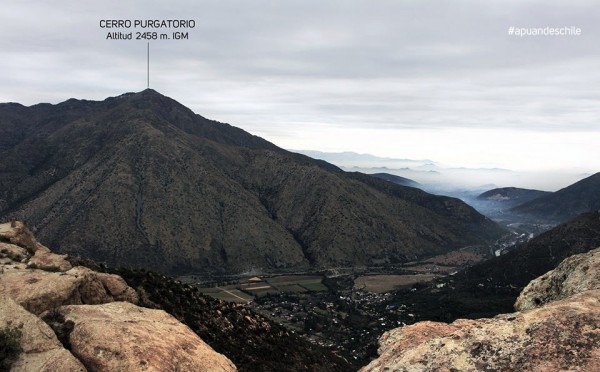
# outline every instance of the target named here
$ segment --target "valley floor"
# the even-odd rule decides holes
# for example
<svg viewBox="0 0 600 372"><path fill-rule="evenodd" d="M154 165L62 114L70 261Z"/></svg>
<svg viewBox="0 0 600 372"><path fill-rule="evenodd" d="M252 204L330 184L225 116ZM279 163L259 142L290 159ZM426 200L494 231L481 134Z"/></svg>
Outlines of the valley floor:
<svg viewBox="0 0 600 372"><path fill-rule="evenodd" d="M458 318L474 318L512 311L512 305L519 291L510 288L494 287L493 283L479 283L467 285L450 274L490 257L491 249L484 247L465 247L464 249L418 262L412 262L402 266L385 268L337 269L315 274L245 277L218 282L214 278L202 282L199 277L181 277L182 281L196 283L202 293L221 300L238 303L255 311L314 343L328 348L356 365L364 365L376 356L378 339L385 331L424 320L451 321Z"/></svg>

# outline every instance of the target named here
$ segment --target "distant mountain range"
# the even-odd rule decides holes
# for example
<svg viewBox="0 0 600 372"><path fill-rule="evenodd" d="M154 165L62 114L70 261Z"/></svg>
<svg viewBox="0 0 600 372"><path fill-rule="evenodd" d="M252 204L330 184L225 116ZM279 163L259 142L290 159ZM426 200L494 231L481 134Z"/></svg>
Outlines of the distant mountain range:
<svg viewBox="0 0 600 372"><path fill-rule="evenodd" d="M522 215L531 216L540 220L546 220L558 222L563 222L573 218L583 213L600 209L600 172L593 175L560 190L552 193L546 194L512 208L511 211Z"/></svg>
<svg viewBox="0 0 600 372"><path fill-rule="evenodd" d="M369 154L360 154L352 152L326 152L303 150L292 150L292 151L329 162L347 171L371 174L378 173L387 173L410 179L420 183L419 187L426 191L438 194L454 196L469 191L471 197L475 197L482 192L505 185L523 188L546 190L556 190L591 175L587 169L574 168L567 170L554 171L548 170L517 171L498 167L459 167L446 164L431 159L413 159L380 157Z"/></svg>
<svg viewBox="0 0 600 372"><path fill-rule="evenodd" d="M431 160L425 159L420 160L410 159L401 159L382 157L369 154L361 154L353 152L325 152L310 150L289 150L293 152L303 154L312 158L324 160L342 167L358 167L373 168L377 167L398 168L417 168L438 167L437 163Z"/></svg>
<svg viewBox="0 0 600 372"><path fill-rule="evenodd" d="M106 99L100 102L72 99L56 105L40 104L28 107L17 104L0 104L0 218L18 218L27 222L39 238L58 251L87 257L114 266L140 267L175 274L196 272L235 273L254 271L294 271L343 266L368 265L374 262L402 262L497 238L503 232L497 225L457 199L437 196L358 173L347 173L324 161L289 152L233 126L209 120L196 114L175 101L151 90Z"/></svg>
<svg viewBox="0 0 600 372"><path fill-rule="evenodd" d="M600 173L597 173L555 192L550 192L512 187L494 188L478 195L476 199L470 198L464 198L465 201L482 213L498 221L502 220L510 222L520 222L549 225L555 225L569 220L583 213L600 209Z"/></svg>

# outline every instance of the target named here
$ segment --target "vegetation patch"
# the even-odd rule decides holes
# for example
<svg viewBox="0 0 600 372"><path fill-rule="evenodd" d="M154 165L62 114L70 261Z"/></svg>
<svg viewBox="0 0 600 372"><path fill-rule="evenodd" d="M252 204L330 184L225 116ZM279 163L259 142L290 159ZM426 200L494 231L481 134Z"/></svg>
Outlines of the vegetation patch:
<svg viewBox="0 0 600 372"><path fill-rule="evenodd" d="M22 349L20 345L20 341L22 334L20 330L16 328L11 328L8 327L0 329L0 371L9 371L13 363L17 358L22 351Z"/></svg>
<svg viewBox="0 0 600 372"><path fill-rule="evenodd" d="M276 288L282 292L289 293L301 293L306 292L309 290L305 288L304 287L297 284L291 284L289 285L278 285Z"/></svg>
<svg viewBox="0 0 600 372"><path fill-rule="evenodd" d="M42 320L46 322L54 331L58 339L67 350L71 350L70 338L69 337L74 328L74 322L70 320L66 321L64 317L57 308L56 308L49 311L43 316Z"/></svg>

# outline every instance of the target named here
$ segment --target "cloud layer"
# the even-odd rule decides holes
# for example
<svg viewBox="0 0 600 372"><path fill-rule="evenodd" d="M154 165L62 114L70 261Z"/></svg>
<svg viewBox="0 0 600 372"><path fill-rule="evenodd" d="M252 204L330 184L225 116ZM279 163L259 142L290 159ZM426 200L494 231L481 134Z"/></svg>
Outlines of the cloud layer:
<svg viewBox="0 0 600 372"><path fill-rule="evenodd" d="M107 30L99 28L100 19L194 19L197 27L189 31L189 40L151 41L151 86L205 116L236 125L285 147L333 151L349 150L403 158L430 158L458 165L486 165L512 168L571 167L600 170L600 162L595 144L600 142L600 42L600 19L595 1L408 1L377 0L292 1L238 0L210 1L175 1L158 5L140 1L109 1L93 4L66 0L53 2L25 1L4 5L0 20L0 49L5 57L0 60L0 100L32 104L42 101L57 103L71 97L97 99L146 88L146 41L106 41ZM508 36L510 27L557 27L574 26L582 29L582 36Z"/></svg>

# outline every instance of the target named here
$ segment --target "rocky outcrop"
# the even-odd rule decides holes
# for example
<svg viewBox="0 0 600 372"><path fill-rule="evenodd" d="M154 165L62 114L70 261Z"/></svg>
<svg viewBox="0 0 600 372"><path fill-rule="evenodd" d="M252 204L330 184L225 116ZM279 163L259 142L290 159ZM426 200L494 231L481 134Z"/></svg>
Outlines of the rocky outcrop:
<svg viewBox="0 0 600 372"><path fill-rule="evenodd" d="M12 227L10 223L0 225L0 239L6 242L0 244L0 269L2 273L1 282L4 293L28 310L36 315L63 305L84 304L99 304L117 301L125 301L138 304L138 297L135 291L127 285L123 279L115 275L96 272L84 267L72 267L67 255L60 255L52 253L49 249L38 242L27 228L20 222L16 221Z"/></svg>
<svg viewBox="0 0 600 372"><path fill-rule="evenodd" d="M63 306L53 316L61 319L63 323L72 322L73 328L67 338L73 352L90 370L103 371L120 371L143 370L168 371L232 371L236 368L226 357L216 352L187 327L163 311L143 308L124 302L115 302L101 305Z"/></svg>
<svg viewBox="0 0 600 372"><path fill-rule="evenodd" d="M111 302L116 300L105 286L99 274L89 269L81 267L76 267L64 273L52 272L36 269L11 269L7 269L1 278L6 294L29 311L36 315L63 305L80 304L99 304ZM119 290L113 287L119 300L127 298L124 294L134 292L131 288ZM132 295L128 298L133 302L137 301L136 295ZM105 279L108 283L112 281Z"/></svg>
<svg viewBox="0 0 600 372"><path fill-rule="evenodd" d="M14 221L10 223L0 224L0 241L8 242L15 245L25 248L29 253L34 254L37 250L47 251L51 251L38 242L26 226L20 221Z"/></svg>
<svg viewBox="0 0 600 372"><path fill-rule="evenodd" d="M10 368L14 371L122 371L128 370L163 371L235 371L235 367L229 359L216 352L190 329L162 310L151 310L136 306L138 299L136 292L118 275L99 273L81 266L72 267L66 255L57 255L38 242L21 222L12 224L0 224L0 329L18 329L21 352Z"/></svg>
<svg viewBox="0 0 600 372"><path fill-rule="evenodd" d="M67 350L63 347L50 327L40 319L27 311L15 302L9 297L0 295L0 329L19 329L21 336L19 342L22 352L12 366L12 371L39 371L43 372L66 371L85 371L85 367Z"/></svg>
<svg viewBox="0 0 600 372"><path fill-rule="evenodd" d="M139 300L138 294L132 288L128 286L124 279L117 275L110 274L104 273L96 273L96 277L99 279L107 293L111 296L114 301L123 301L128 302L133 304L137 304Z"/></svg>
<svg viewBox="0 0 600 372"><path fill-rule="evenodd" d="M595 371L600 370L600 287L597 273L600 266L600 249L566 259L559 267L534 281L521 295L516 306L524 311L500 315L493 318L473 320L458 320L450 324L433 322L422 322L387 332L380 340L379 357L360 371L468 371L491 370L538 371L573 370Z"/></svg>
<svg viewBox="0 0 600 372"><path fill-rule="evenodd" d="M588 290L600 288L600 247L587 253L572 256L566 259L555 269L530 282L523 290L519 296L515 304L515 310L526 310L541 306L550 302L566 298L575 294L583 292Z"/></svg>
<svg viewBox="0 0 600 372"><path fill-rule="evenodd" d="M48 251L39 250L35 252L34 256L29 259L28 264L31 268L38 268L44 270L62 272L70 270L73 267L67 259L67 255L60 255L52 253Z"/></svg>

